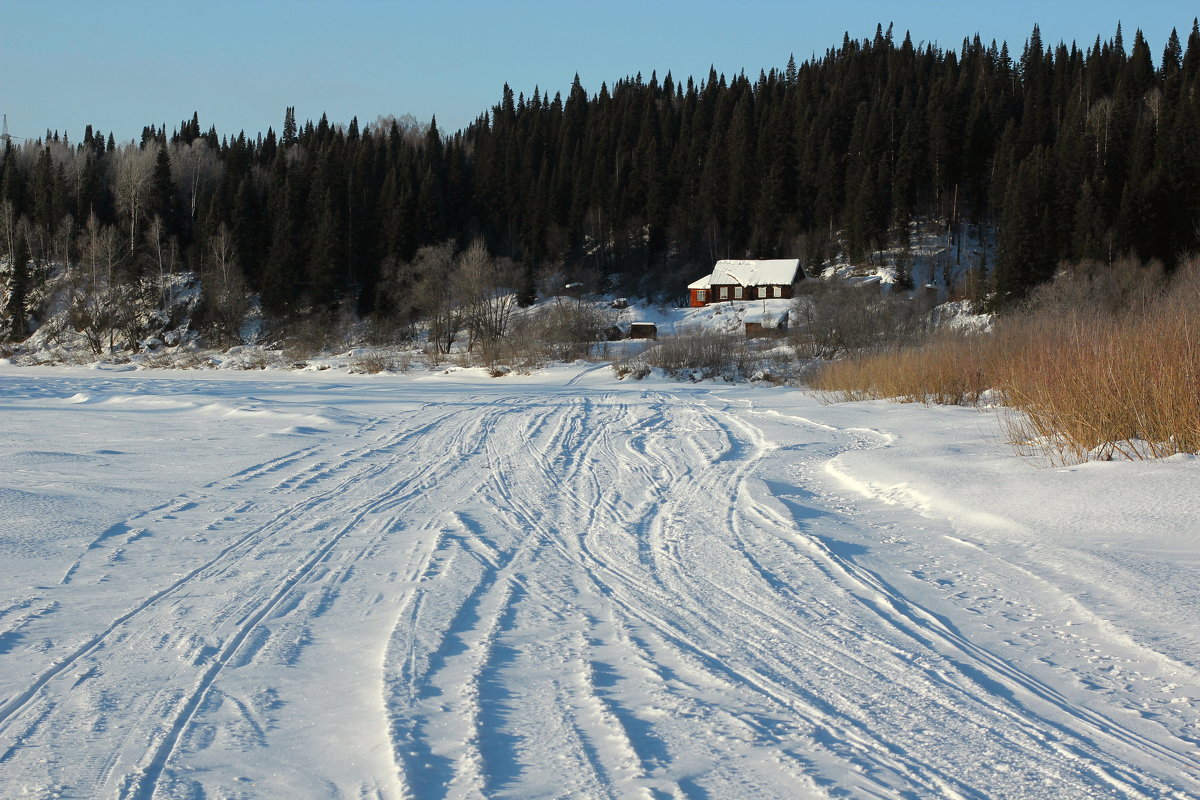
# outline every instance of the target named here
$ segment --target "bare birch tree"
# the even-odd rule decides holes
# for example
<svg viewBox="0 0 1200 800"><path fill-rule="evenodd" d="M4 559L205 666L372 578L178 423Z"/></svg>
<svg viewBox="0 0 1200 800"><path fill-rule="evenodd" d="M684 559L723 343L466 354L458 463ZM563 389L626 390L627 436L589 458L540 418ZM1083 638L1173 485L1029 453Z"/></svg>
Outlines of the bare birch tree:
<svg viewBox="0 0 1200 800"><path fill-rule="evenodd" d="M0 247L7 258L12 259L16 251L16 242L18 219L13 205L7 198L0 202Z"/></svg>
<svg viewBox="0 0 1200 800"><path fill-rule="evenodd" d="M463 326L463 309L455 294L451 279L454 266L454 246L451 241L421 248L414 257L413 270L419 277L414 287L419 305L424 311L429 326L431 347L435 355L449 353Z"/></svg>
<svg viewBox="0 0 1200 800"><path fill-rule="evenodd" d="M68 319L73 328L84 336L94 354L103 355L106 345L110 352L115 346L116 333L123 323L122 315L130 313L129 304L130 300L116 283L116 271L122 256L122 248L117 230L109 226L102 226L93 213L80 233L77 243L78 262L69 273Z"/></svg>
<svg viewBox="0 0 1200 800"><path fill-rule="evenodd" d="M239 342L241 323L248 309L247 293L243 274L238 261L232 233L223 222L216 232L208 238L202 282L205 311L210 333L220 342Z"/></svg>
<svg viewBox="0 0 1200 800"><path fill-rule="evenodd" d="M468 331L470 350L478 346L483 349L485 358L490 360L497 344L508 334L513 314L517 306L516 287L520 277L511 260L494 258L481 240L475 240L455 261L451 288L462 309L463 319Z"/></svg>
<svg viewBox="0 0 1200 800"><path fill-rule="evenodd" d="M170 159L173 182L186 197L188 206L189 222L196 222L199 198L205 193L215 187L222 171L222 167L215 153L204 139L200 138L193 141L189 146L173 147L170 153Z"/></svg>
<svg viewBox="0 0 1200 800"><path fill-rule="evenodd" d="M0 311L4 312L3 325L6 336L16 339L24 339L26 302L29 285L27 266L27 242L24 238L24 229L28 227L24 218L18 218L12 204L6 198L0 205L0 243L7 260L7 278L0 294Z"/></svg>
<svg viewBox="0 0 1200 800"><path fill-rule="evenodd" d="M175 271L179 262L178 246L174 237L168 236L165 225L160 216L155 215L151 220L145 232L145 237L148 248L148 255L150 262L157 270L157 284L160 309L165 313L169 300L167 288L167 275Z"/></svg>
<svg viewBox="0 0 1200 800"><path fill-rule="evenodd" d="M118 210L128 222L129 253L133 253L136 243L139 217L145 207L155 164L154 152L147 150L142 150L133 145L129 145L120 151L116 164L114 188Z"/></svg>
<svg viewBox="0 0 1200 800"><path fill-rule="evenodd" d="M57 227L54 238L54 248L52 261L66 269L71 262L74 254L74 247L76 231L74 217L68 213L63 218Z"/></svg>

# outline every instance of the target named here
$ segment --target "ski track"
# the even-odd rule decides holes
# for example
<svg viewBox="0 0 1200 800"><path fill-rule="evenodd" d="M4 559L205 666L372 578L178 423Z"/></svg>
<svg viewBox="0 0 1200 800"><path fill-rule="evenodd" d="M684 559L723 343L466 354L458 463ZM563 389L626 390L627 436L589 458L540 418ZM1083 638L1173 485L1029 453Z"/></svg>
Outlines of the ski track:
<svg viewBox="0 0 1200 800"><path fill-rule="evenodd" d="M445 402L422 403L420 388L399 389L397 411L379 404L346 435L292 450L130 515L91 538L57 581L0 608L0 658L57 615L86 590L119 581L128 605L95 614L91 633L73 643L57 642L0 707L0 791L16 794L3 775L21 773L61 797L167 798L263 796L413 798L632 797L1137 798L1200 796L1200 760L1186 708L1136 719L1116 688L1086 705L1072 699L1078 683L1114 686L1084 663L1047 669L1033 655L1009 652L972 636L971 613L1037 615L1017 599L999 602L971 584L932 607L906 590L926 575L890 576L860 540L924 547L895 533L899 515L818 488L812 477L844 451L887 444L886 432L838 428L697 392L588 389L585 369L562 386L534 392L464 391ZM344 648L343 703L358 710L354 731L304 711L306 670L322 670L313 648ZM251 750L259 761L291 736L325 737L330 746L290 782L268 767L248 776L220 769ZM179 566L147 584L129 566L149 544L173 530L179 538ZM1043 578L989 555L1033 595L1057 597ZM929 563L950 575L955 569L953 549L927 553ZM955 541L952 526L911 514L910 522ZM1106 644L1085 630L1070 645L1097 653ZM65 386L89 397L98 390L81 379ZM788 433L769 439L757 419ZM354 770L337 760L366 753Z"/></svg>

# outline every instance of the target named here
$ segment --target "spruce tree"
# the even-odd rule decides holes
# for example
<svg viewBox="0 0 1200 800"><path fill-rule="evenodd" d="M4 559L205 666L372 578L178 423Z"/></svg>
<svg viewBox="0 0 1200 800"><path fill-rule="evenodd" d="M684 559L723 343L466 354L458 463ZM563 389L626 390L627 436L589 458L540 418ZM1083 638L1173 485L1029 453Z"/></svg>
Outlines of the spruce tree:
<svg viewBox="0 0 1200 800"><path fill-rule="evenodd" d="M147 217L158 216L162 221L169 235L174 236L179 235L179 217L176 204L176 190L171 170L170 156L166 146L159 146L156 158L147 210Z"/></svg>
<svg viewBox="0 0 1200 800"><path fill-rule="evenodd" d="M286 148L296 144L298 130L295 115L295 111L294 107L290 106L285 109L285 117L282 129L282 145Z"/></svg>

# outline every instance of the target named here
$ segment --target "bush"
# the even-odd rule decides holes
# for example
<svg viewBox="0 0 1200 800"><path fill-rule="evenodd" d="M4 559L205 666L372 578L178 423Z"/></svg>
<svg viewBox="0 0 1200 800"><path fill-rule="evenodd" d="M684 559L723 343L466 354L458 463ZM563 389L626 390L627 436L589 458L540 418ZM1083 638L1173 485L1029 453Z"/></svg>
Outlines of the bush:
<svg viewBox="0 0 1200 800"><path fill-rule="evenodd" d="M640 357L646 365L659 368L672 377L689 377L699 379L722 377L731 379L746 378L753 370L756 362L748 350L745 338L737 335L704 332L666 337L655 346L648 349Z"/></svg>
<svg viewBox="0 0 1200 800"><path fill-rule="evenodd" d="M556 358L566 361L589 357L595 344L606 339L605 332L611 325L613 316L610 310L583 303L573 302L558 302L551 305L541 314L535 317L533 324L537 338L547 345Z"/></svg>
<svg viewBox="0 0 1200 800"><path fill-rule="evenodd" d="M628 377L638 380L643 379L649 375L651 371L650 366L643 361L634 359L636 360L617 361L612 364L612 369L619 379L623 380Z"/></svg>
<svg viewBox="0 0 1200 800"><path fill-rule="evenodd" d="M518 318L509 326L507 334L501 338L480 340L472 355L477 362L489 368L510 367L523 372L542 367L554 360L571 361L594 357L597 343L603 339L605 330L612 326L611 310L573 301L548 304L536 313Z"/></svg>
<svg viewBox="0 0 1200 800"><path fill-rule="evenodd" d="M1111 316L1138 310L1144 311L1161 297L1168 287L1161 263L1156 261L1144 265L1126 256L1110 265L1088 260L1074 265L1061 265L1052 281L1036 287L1030 294L1022 310L1027 314L1075 314L1085 310L1090 313Z"/></svg>
<svg viewBox="0 0 1200 800"><path fill-rule="evenodd" d="M290 361L302 361L313 357L340 350L351 343L351 329L354 320L352 315L347 309L339 313L334 311L315 311L293 317L281 323L283 353Z"/></svg>
<svg viewBox="0 0 1200 800"><path fill-rule="evenodd" d="M899 347L920 341L929 331L929 303L904 297L881 294L875 284L859 285L816 280L800 283L795 304L789 339L800 355L815 358L831 358L837 355L884 347Z"/></svg>
<svg viewBox="0 0 1200 800"><path fill-rule="evenodd" d="M253 346L240 346L229 349L228 357L221 367L226 369L253 370L262 370L286 366L288 362L283 353Z"/></svg>
<svg viewBox="0 0 1200 800"><path fill-rule="evenodd" d="M145 356L140 363L142 367L150 369L190 369L215 368L216 362L209 356L198 352L182 349L176 350L165 350Z"/></svg>
<svg viewBox="0 0 1200 800"><path fill-rule="evenodd" d="M348 372L355 374L377 374L383 372L395 372L406 373L411 365L412 353L396 351L383 348L370 348L355 351L348 364Z"/></svg>

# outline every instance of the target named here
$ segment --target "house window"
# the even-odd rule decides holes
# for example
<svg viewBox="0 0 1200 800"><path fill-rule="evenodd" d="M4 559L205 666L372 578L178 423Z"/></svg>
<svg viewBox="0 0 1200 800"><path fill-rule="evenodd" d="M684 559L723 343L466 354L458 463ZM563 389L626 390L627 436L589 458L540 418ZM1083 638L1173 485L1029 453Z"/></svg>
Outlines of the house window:
<svg viewBox="0 0 1200 800"><path fill-rule="evenodd" d="M697 290L696 295L697 302L702 303L706 302L707 298L707 294L706 290Z"/></svg>
<svg viewBox="0 0 1200 800"><path fill-rule="evenodd" d="M719 298L722 300L728 299L728 287L721 287L719 290Z"/></svg>
<svg viewBox="0 0 1200 800"><path fill-rule="evenodd" d="M734 299L743 299L743 287L739 286L734 286Z"/></svg>
<svg viewBox="0 0 1200 800"><path fill-rule="evenodd" d="M773 289L773 296L776 298L782 298L782 286L774 286Z"/></svg>

